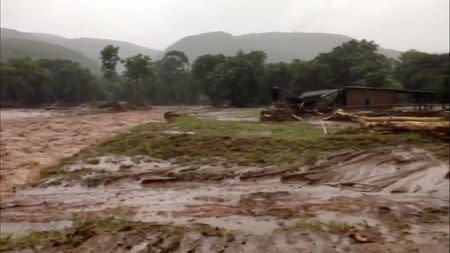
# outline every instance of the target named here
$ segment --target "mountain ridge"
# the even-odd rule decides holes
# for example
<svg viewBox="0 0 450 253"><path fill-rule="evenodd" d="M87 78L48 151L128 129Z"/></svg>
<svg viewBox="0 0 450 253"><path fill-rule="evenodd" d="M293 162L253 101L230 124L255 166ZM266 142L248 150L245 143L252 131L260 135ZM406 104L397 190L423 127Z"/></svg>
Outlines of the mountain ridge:
<svg viewBox="0 0 450 253"><path fill-rule="evenodd" d="M86 57L96 62L96 63L100 69L100 52L106 45L111 44L120 47L119 56L123 58L129 57L140 53L148 55L153 58L157 58L161 54L160 50L143 47L130 42L124 41L93 38L84 37L76 38L68 38L54 34L40 33L30 33L2 27L1 30L1 40L10 39L19 39L39 42L51 44L81 53ZM2 54L8 51L8 45L2 47ZM91 63L89 67L85 65L89 65L85 63L83 65L90 68L92 71L98 67L93 68ZM119 73L123 70L123 66L119 65L118 69ZM23 49L23 51L30 51L30 49ZM3 61L7 57L2 57ZM18 51L17 47L15 51Z"/></svg>
<svg viewBox="0 0 450 253"><path fill-rule="evenodd" d="M216 31L197 34L186 36L173 43L164 50L158 50L138 45L131 42L116 40L87 37L73 38L67 38L56 34L38 33L30 33L1 27L1 37L2 41L7 38L22 39L28 40L28 43L22 42L22 44L30 44L29 41L37 41L50 44L45 46L47 52L51 44L81 53L86 57L95 62L99 66L93 67L92 63L83 59L84 65L88 65L92 69L98 69L100 65L99 51L108 44L112 44L120 47L118 55L122 58L130 57L139 53L150 56L153 60L157 60L161 58L165 52L172 50L179 50L184 52L192 63L198 56L206 54L223 54L227 56L231 56L236 54L240 50L247 52L254 50L261 50L267 53L267 62L290 62L295 59L310 60L319 54L329 52L335 47L354 38L344 35L331 33L283 32L247 33L248 34L235 35L222 31ZM379 47L379 52L384 54L389 57L397 58L402 52L390 49L386 49ZM57 48L59 52L64 55L69 55L77 59L81 57L62 52L62 48ZM2 46L2 53L8 50L9 45ZM20 49L15 47L16 56L20 56ZM119 65L117 70L121 73L123 66ZM30 49L25 49L22 51L30 53ZM5 60L6 56L1 59Z"/></svg>
<svg viewBox="0 0 450 253"><path fill-rule="evenodd" d="M64 59L71 60L78 63L82 66L89 69L94 73L100 73L100 65L92 59L87 57L79 51L72 50L55 44L48 43L41 41L32 40L17 38L1 38L0 56L0 61L4 62L10 59L28 57L36 59L40 59L44 58L51 59Z"/></svg>
<svg viewBox="0 0 450 253"><path fill-rule="evenodd" d="M227 56L235 55L240 50L247 52L254 50L261 50L266 53L268 62L290 62L295 59L310 60L319 54L331 51L333 48L353 39L352 37L344 35L329 33L282 32L253 33L238 35L234 35L221 31L217 31L183 37L168 47L163 51L178 50L183 51L192 62L199 56L203 54L223 54ZM379 47L379 52L389 57L396 58L402 53L392 49L386 49Z"/></svg>

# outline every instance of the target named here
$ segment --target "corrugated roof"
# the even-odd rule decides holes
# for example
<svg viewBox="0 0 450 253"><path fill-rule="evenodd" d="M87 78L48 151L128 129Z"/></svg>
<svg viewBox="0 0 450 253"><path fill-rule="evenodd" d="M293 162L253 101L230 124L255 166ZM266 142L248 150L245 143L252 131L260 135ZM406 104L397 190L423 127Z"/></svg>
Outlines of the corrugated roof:
<svg viewBox="0 0 450 253"><path fill-rule="evenodd" d="M303 92L300 96L300 98L303 98L317 96L325 96L329 95L338 91L338 89L327 89L325 90L319 90Z"/></svg>

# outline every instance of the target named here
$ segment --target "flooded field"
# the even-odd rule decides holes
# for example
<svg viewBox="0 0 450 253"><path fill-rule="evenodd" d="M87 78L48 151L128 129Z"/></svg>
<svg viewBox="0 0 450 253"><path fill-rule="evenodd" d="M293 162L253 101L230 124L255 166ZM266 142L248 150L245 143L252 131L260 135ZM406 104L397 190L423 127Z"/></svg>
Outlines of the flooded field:
<svg viewBox="0 0 450 253"><path fill-rule="evenodd" d="M85 110L78 108L64 110L22 109L1 109L1 130L0 134L1 142L1 168L0 173L1 195L10 194L15 186L19 186L37 179L42 168L54 164L60 160L70 156L85 148L113 135L144 123L163 120L161 111L156 110L112 113Z"/></svg>
<svg viewBox="0 0 450 253"><path fill-rule="evenodd" d="M210 110L203 108L188 109L194 116L168 123L162 123L162 113L173 108L156 108L149 111L83 115L38 114L32 117L11 117L2 123L2 182L20 183L13 194L3 196L1 203L2 252L29 251L37 250L48 252L83 252L97 250L114 252L449 252L449 168L448 143L420 134L381 134L354 132L330 127L327 135L318 126L305 122L283 123L253 123L257 110ZM21 167L19 160L39 162L35 167ZM3 170L3 152L8 152L5 160L9 170ZM39 148L23 151L26 146ZM136 128L130 127L149 122Z"/></svg>

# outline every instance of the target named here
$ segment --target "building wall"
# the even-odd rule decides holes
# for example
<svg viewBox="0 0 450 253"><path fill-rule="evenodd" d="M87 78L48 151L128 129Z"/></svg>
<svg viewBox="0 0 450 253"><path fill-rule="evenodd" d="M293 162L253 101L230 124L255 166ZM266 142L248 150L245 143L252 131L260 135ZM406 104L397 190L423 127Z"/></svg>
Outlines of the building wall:
<svg viewBox="0 0 450 253"><path fill-rule="evenodd" d="M381 90L359 89L346 89L346 106L364 106L366 103L366 99L370 100L369 101L369 105L382 105L395 104L398 102L396 98L397 94L392 91Z"/></svg>

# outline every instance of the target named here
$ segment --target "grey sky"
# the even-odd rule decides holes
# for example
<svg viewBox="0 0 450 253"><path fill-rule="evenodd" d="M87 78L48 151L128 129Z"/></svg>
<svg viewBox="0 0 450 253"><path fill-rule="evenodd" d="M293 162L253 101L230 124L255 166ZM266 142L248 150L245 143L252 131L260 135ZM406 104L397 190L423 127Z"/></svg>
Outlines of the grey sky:
<svg viewBox="0 0 450 253"><path fill-rule="evenodd" d="M401 50L414 49L430 52L449 52L449 0L296 0L87 0L1 0L1 26L29 32L40 32L57 34L67 37L95 37L129 41L141 45L157 49L163 49L184 36L213 31L224 31L236 35L249 33L278 31L283 32L322 32L343 34L359 39L365 38L374 41L383 47Z"/></svg>

